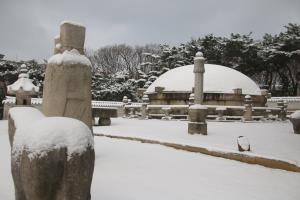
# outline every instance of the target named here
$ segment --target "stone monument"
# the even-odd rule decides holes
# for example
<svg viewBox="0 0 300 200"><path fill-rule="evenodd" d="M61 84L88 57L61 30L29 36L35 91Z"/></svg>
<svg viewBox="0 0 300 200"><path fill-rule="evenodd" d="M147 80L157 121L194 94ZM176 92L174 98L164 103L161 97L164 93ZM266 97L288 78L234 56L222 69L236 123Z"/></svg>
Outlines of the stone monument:
<svg viewBox="0 0 300 200"><path fill-rule="evenodd" d="M84 26L68 22L63 22L60 27L60 36L55 38L55 55L50 58L47 65L44 84L42 111L47 116L61 116L74 118L83 121L92 131L92 120L91 97L91 64L87 57L83 55L84 51L85 30Z"/></svg>
<svg viewBox="0 0 300 200"><path fill-rule="evenodd" d="M9 126L9 136L11 147L11 166L15 189L15 200L65 200L70 199L90 200L91 196L90 192L95 160L94 143L92 131L91 86L91 66L90 62L83 54L85 27L69 22L63 22L60 27L61 31L60 36L55 38L55 55L48 60L44 85L44 89L42 109L43 113L31 107L18 107L10 109L8 122Z"/></svg>
<svg viewBox="0 0 300 200"><path fill-rule="evenodd" d="M204 65L205 60L202 53L200 52L199 51L194 59L194 73L195 77L194 96L194 105L190 106L189 109L189 120L190 120L188 124L188 133L193 134L200 134L207 135L207 127L206 118L208 110L206 106L202 105L203 101L203 90L204 74L205 70Z"/></svg>

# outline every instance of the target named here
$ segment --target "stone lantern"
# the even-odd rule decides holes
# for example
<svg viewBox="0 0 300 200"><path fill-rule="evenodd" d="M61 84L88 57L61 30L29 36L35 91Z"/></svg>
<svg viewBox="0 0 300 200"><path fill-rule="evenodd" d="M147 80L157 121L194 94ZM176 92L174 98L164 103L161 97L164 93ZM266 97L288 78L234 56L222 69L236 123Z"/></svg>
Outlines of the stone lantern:
<svg viewBox="0 0 300 200"><path fill-rule="evenodd" d="M199 51L194 59L194 73L195 77L194 88L194 105L190 106L189 109L189 114L188 133L191 134L200 134L207 135L207 125L206 120L207 112L207 107L203 105L202 106L203 100L203 92L204 72L205 72L204 63L205 60L202 53L200 52Z"/></svg>
<svg viewBox="0 0 300 200"><path fill-rule="evenodd" d="M39 91L39 87L38 87L33 84L31 79L29 79L28 71L26 65L24 64L22 64L20 69L20 73L18 77L18 80L12 84L8 86L7 87L7 92L9 95L13 95L16 96L16 105L31 105L31 97L37 95Z"/></svg>

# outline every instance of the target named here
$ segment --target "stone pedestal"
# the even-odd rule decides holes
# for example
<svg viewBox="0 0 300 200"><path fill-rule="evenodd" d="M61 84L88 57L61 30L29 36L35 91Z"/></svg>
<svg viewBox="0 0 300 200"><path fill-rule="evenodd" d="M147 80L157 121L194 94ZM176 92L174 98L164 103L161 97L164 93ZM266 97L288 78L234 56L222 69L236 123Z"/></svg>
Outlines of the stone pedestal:
<svg viewBox="0 0 300 200"><path fill-rule="evenodd" d="M207 111L208 113L207 107L199 104L195 104L189 108L189 120L190 120L188 124L188 133L191 134L200 134L207 135L207 125L206 121Z"/></svg>

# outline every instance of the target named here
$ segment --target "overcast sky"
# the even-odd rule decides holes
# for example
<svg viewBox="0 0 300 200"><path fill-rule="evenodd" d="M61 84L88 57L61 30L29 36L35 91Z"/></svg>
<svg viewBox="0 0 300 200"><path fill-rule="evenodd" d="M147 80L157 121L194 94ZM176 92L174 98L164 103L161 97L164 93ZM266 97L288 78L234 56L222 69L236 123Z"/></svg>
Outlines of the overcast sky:
<svg viewBox="0 0 300 200"><path fill-rule="evenodd" d="M78 22L86 26L86 48L96 49L102 46L123 43L134 45L141 45L149 43L167 43L173 45L188 41L192 37L197 37L212 33L218 36L228 36L231 32L247 34L252 31L255 38L260 38L265 32L274 34L284 30L283 26L290 22L300 24L300 0L175 0L63 0L0 0L0 54L5 54L8 59L47 59L53 53L53 38L58 35L60 22L66 20Z"/></svg>

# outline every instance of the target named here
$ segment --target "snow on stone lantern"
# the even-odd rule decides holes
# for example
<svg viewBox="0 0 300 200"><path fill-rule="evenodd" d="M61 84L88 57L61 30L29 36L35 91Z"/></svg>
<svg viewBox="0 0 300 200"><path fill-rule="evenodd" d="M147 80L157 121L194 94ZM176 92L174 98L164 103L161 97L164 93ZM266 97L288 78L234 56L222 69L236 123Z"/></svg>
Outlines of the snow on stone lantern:
<svg viewBox="0 0 300 200"><path fill-rule="evenodd" d="M18 80L12 84L7 86L7 92L9 95L13 95L16 96L16 105L31 105L31 97L37 95L39 91L39 87L38 87L33 84L31 79L29 79L28 71L26 65L24 64L22 64L20 68L20 73L18 77Z"/></svg>
<svg viewBox="0 0 300 200"><path fill-rule="evenodd" d="M203 101L203 96L204 98L203 92L204 72L205 72L204 63L205 60L202 53L200 52L199 51L194 59L194 74L195 78L194 83L194 105L190 106L189 109L189 114L188 133L191 134L200 134L207 135L207 126L206 119L207 113L208 111L206 106L202 105Z"/></svg>

